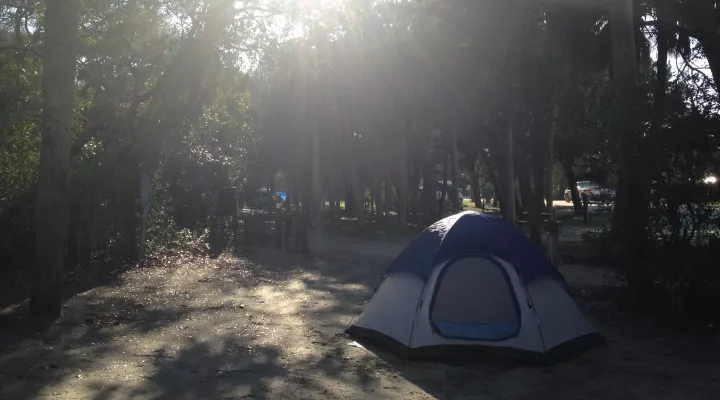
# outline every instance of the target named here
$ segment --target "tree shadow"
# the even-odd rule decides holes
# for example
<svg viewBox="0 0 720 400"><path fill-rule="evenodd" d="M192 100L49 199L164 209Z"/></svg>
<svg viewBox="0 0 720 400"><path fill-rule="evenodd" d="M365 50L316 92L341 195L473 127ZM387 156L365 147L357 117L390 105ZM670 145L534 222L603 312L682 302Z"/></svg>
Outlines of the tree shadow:
<svg viewBox="0 0 720 400"><path fill-rule="evenodd" d="M373 390L377 385L377 378L363 363L348 362L343 343L337 342L346 326L372 292L368 285L375 277L359 266L367 263L367 258L338 255L299 255L267 251L238 258L227 255L216 260L198 258L175 265L128 270L112 284L85 292L72 298L64 305L62 318L36 329L15 331L17 340L4 343L0 356L0 398L29 399L55 393L72 396L67 390L81 390L80 396L90 394L99 399L145 397L156 398L295 397L300 391L310 396L322 396L340 388L351 388L360 392ZM284 339L280 334L276 343L267 343L268 331L282 330L301 323L300 335ZM301 356L288 356L288 349L299 341L309 350ZM298 297L286 305L281 303L285 294ZM384 263L380 263L373 268L383 269Z"/></svg>

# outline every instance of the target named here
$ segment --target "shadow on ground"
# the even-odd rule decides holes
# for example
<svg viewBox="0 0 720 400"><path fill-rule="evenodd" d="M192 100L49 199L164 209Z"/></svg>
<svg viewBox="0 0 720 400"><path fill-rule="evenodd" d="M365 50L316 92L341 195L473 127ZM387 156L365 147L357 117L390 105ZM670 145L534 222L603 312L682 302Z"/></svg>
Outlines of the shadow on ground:
<svg viewBox="0 0 720 400"><path fill-rule="evenodd" d="M372 292L369 282L379 277L366 272L376 257L357 257L352 254L299 255L258 250L239 257L227 255L214 260L190 257L170 260L161 266L127 270L115 283L76 295L65 304L62 318L37 332L7 332L11 326L5 324L2 329L19 340L4 343L4 350L0 355L0 398L27 399L49 396L64 398L235 398L246 397L269 398L338 397L374 391L377 381L370 354L350 357L345 354L346 342L342 332Z"/></svg>
<svg viewBox="0 0 720 400"><path fill-rule="evenodd" d="M720 387L715 379L720 372L712 348L692 339L663 337L602 317L595 321L611 342L558 365L541 367L493 362L453 365L428 362L407 363L377 348L361 348L342 333L372 294L382 272L405 243L398 241L373 241L357 238L334 239L314 243L315 255L301 255L258 249L214 259L189 257L167 260L162 265L125 271L115 283L87 291L70 299L64 307L63 317L46 330L8 346L0 355L0 399L31 399L46 397L74 399L203 399L266 398L270 399L387 398L417 399L522 398L713 398ZM596 290L589 284L604 279L578 267L565 272L576 294ZM582 308L591 313L594 307L579 296Z"/></svg>

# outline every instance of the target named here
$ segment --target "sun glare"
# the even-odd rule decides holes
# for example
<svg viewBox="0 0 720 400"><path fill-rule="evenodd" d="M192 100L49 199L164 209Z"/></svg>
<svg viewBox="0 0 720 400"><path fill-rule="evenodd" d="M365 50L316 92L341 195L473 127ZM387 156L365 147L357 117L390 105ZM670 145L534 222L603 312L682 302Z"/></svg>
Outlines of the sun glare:
<svg viewBox="0 0 720 400"><path fill-rule="evenodd" d="M347 4L348 0L292 0L287 3L287 9L285 13L274 18L275 33L283 40L291 40L306 35L308 26L318 22L324 23L333 22L339 14L343 12Z"/></svg>

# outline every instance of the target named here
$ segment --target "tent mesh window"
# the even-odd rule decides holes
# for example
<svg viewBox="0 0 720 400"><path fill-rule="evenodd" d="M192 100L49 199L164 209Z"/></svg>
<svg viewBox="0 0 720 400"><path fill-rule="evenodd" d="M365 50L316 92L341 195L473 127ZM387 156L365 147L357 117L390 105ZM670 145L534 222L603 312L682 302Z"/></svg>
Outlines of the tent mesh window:
<svg viewBox="0 0 720 400"><path fill-rule="evenodd" d="M501 266L488 259L480 257L469 257L460 259L445 267L438 278L431 311L431 320L435 329L440 335L451 338L479 340L504 340L516 335L520 326L518 305L509 280Z"/></svg>

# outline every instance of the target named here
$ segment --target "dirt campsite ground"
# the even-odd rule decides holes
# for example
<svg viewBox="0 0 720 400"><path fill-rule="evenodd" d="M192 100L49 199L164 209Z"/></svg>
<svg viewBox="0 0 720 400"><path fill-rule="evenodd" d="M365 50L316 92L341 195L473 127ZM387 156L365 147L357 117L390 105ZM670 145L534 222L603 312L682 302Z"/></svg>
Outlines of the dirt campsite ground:
<svg viewBox="0 0 720 400"><path fill-rule="evenodd" d="M385 240L334 239L305 256L259 249L240 256L225 255L217 259L185 257L169 258L158 265L128 270L111 283L79 294L66 303L62 318L41 334L21 339L5 331L0 354L0 399L230 399L253 398L284 399L529 399L640 399L715 399L720 389L720 359L716 340L663 333L614 315L592 297L608 283L608 271L575 265L562 267L577 301L610 342L551 367L481 361L473 364L407 363L379 350L359 347L342 333L368 300L383 270L405 243Z"/></svg>

